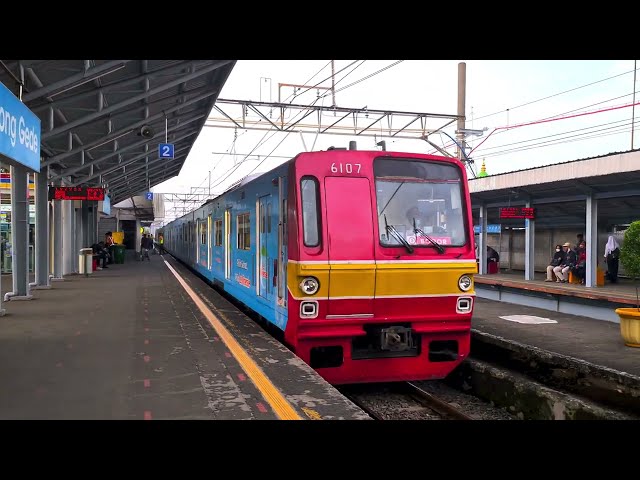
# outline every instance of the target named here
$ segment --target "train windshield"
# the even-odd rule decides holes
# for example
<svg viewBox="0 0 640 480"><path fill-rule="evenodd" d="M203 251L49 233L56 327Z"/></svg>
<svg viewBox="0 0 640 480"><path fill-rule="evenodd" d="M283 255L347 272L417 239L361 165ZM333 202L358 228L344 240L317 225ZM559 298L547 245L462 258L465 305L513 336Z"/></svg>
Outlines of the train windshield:
<svg viewBox="0 0 640 480"><path fill-rule="evenodd" d="M460 169L455 165L445 163L396 158L379 158L374 161L374 169L376 188L378 221L380 236L380 243L384 246L401 246L407 243L413 247L434 247L433 241L444 247L465 245L468 241L464 218L462 176Z"/></svg>

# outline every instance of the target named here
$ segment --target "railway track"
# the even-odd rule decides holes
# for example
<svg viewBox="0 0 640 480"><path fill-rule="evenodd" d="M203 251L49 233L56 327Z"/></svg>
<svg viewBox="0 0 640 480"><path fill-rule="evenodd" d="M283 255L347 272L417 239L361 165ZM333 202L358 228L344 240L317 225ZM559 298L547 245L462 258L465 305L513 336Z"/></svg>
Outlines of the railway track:
<svg viewBox="0 0 640 480"><path fill-rule="evenodd" d="M455 420L476 420L476 418L471 416L447 402L428 392L411 382L406 382L402 385L408 390L408 394L424 406L433 410L444 418Z"/></svg>
<svg viewBox="0 0 640 480"><path fill-rule="evenodd" d="M469 413L434 394L427 391L418 384L411 382L401 382L392 384L359 386L361 385L347 386L340 388L341 392L373 418L377 420L396 420L400 419L419 420L475 420L479 418Z"/></svg>

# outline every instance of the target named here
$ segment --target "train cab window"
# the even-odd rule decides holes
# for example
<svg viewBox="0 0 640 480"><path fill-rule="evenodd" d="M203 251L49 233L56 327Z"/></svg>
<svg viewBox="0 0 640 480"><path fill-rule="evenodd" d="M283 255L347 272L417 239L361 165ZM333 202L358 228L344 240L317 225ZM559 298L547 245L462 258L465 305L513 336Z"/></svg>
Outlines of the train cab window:
<svg viewBox="0 0 640 480"><path fill-rule="evenodd" d="M310 247L318 246L320 242L319 207L318 182L316 178L312 177L302 177L301 182L302 220L304 245Z"/></svg>
<svg viewBox="0 0 640 480"><path fill-rule="evenodd" d="M450 163L398 158L377 158L374 162L374 170L376 185L377 208L380 243L384 246L399 246L402 240L416 247L433 247L433 241L443 246L464 246L468 241L468 235L464 218L464 192L462 182L462 173L458 166Z"/></svg>
<svg viewBox="0 0 640 480"><path fill-rule="evenodd" d="M214 245L217 246L222 246L223 233L222 230L222 220L216 220L214 224L214 236L215 240Z"/></svg>
<svg viewBox="0 0 640 480"><path fill-rule="evenodd" d="M240 250L250 250L250 218L249 213L245 213L237 216L237 248Z"/></svg>

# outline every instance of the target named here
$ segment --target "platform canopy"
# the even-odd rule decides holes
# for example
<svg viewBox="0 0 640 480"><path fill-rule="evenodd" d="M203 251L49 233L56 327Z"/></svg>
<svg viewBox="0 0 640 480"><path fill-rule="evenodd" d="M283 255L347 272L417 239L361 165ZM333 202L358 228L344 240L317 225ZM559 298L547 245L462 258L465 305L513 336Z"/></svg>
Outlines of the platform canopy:
<svg viewBox="0 0 640 480"><path fill-rule="evenodd" d="M72 186L100 186L106 188L113 204L140 194L178 174L235 64L235 60L0 60L0 81L41 119L41 169L47 167L50 180Z"/></svg>
<svg viewBox="0 0 640 480"><path fill-rule="evenodd" d="M598 217L608 226L627 223L636 219L640 210L640 150L630 150L549 165L493 175L469 180L471 201L475 210L482 205L488 206L488 223L521 227L525 220L506 220L499 217L499 209L504 207L521 206L529 202L536 210L536 224L541 227L551 228L558 227L578 227L585 224L586 206L586 198L590 196L598 201Z"/></svg>

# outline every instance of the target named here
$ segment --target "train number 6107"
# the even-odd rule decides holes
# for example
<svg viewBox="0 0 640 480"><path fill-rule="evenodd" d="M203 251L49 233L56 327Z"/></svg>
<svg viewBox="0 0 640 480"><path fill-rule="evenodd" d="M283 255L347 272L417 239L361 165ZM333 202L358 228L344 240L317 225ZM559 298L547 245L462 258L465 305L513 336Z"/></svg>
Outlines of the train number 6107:
<svg viewBox="0 0 640 480"><path fill-rule="evenodd" d="M345 173L349 174L356 173L360 173L361 169L361 164L357 163L331 163L331 173Z"/></svg>

